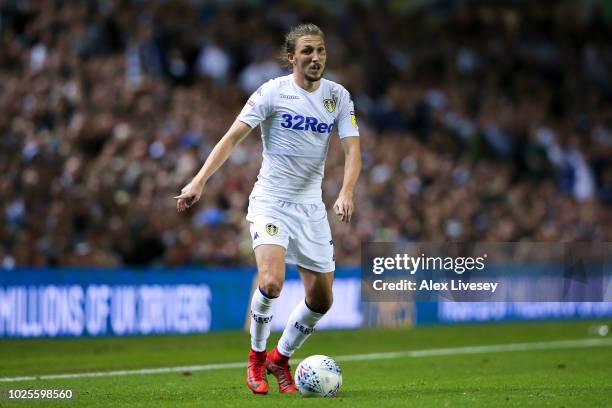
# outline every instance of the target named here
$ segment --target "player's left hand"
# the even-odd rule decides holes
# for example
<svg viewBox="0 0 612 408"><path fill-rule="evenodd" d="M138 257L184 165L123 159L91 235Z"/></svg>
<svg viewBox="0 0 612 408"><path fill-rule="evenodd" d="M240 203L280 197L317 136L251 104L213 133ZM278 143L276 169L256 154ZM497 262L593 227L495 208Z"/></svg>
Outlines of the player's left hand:
<svg viewBox="0 0 612 408"><path fill-rule="evenodd" d="M346 223L350 222L354 209L352 194L350 195L341 193L335 203L333 207L336 214L341 221Z"/></svg>

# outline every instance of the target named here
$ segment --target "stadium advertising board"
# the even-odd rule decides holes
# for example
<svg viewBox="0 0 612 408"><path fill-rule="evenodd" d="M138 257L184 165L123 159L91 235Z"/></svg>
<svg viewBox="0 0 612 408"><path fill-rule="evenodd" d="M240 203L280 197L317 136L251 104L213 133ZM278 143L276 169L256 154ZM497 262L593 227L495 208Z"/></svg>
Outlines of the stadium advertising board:
<svg viewBox="0 0 612 408"><path fill-rule="evenodd" d="M221 330L243 330L248 321L248 300L254 287L255 270L250 268L116 269L93 269L59 268L55 269L16 269L0 273L0 337L114 336L183 333L198 333ZM596 318L612 316L612 302L454 302L439 295L429 301L366 301L361 292L363 283L358 267L339 269L336 273L332 311L319 322L317 329L350 328L365 326L403 327L412 325L513 320ZM292 309L304 296L304 290L295 268L288 268L286 281L279 299L272 330L281 331Z"/></svg>
<svg viewBox="0 0 612 408"><path fill-rule="evenodd" d="M255 271L250 268L207 269L25 269L6 271L0 274L0 337L30 337L139 335L206 332L217 330L243 328ZM338 328L357 327L361 325L360 303L358 274L340 271L333 291L339 300L334 306L335 312L321 322L320 328ZM295 271L290 269L279 307L279 322L288 317L282 315L303 298L303 289ZM282 330L278 322L273 330Z"/></svg>

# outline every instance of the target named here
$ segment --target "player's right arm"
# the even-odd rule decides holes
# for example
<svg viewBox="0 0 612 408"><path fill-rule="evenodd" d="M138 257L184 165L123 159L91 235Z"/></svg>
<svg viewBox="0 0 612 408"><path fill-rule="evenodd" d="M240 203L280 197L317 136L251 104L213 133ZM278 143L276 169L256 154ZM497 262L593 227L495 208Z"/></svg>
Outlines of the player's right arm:
<svg viewBox="0 0 612 408"><path fill-rule="evenodd" d="M207 181L226 160L230 155L237 144L248 135L250 131L267 118L272 113L271 96L274 92L274 81L272 80L262 86L252 94L235 121L223 137L216 145L200 170L190 183L183 188L180 195L174 197L177 201L177 207L178 211L183 211L195 203L200 199L202 192Z"/></svg>
<svg viewBox="0 0 612 408"><path fill-rule="evenodd" d="M177 211L183 211L188 208L199 200L202 194L205 185L208 180L228 158L233 150L238 144L242 140L247 136L252 129L249 125L237 119L223 137L215 146L206 160L202 167L193 179L181 190L181 194L174 197L177 201Z"/></svg>

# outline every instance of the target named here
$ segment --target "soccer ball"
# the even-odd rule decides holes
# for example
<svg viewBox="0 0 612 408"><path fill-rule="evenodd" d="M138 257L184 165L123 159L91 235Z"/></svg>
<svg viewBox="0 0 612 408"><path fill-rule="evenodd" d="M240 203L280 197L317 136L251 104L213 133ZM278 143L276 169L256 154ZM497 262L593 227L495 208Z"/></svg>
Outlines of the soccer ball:
<svg viewBox="0 0 612 408"><path fill-rule="evenodd" d="M302 396L309 397L334 397L338 392L342 384L342 377L341 370L336 361L329 357L324 355L314 355L305 359L297 366L295 374L295 379L297 387Z"/></svg>

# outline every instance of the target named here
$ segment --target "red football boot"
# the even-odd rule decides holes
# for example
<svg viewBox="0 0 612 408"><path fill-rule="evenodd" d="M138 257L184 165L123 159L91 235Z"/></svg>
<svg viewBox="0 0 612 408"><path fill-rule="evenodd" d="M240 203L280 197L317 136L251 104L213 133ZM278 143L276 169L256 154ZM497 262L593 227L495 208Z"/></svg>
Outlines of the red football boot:
<svg viewBox="0 0 612 408"><path fill-rule="evenodd" d="M266 351L258 352L251 349L249 353L249 360L247 370L247 374L246 383L249 389L250 389L257 394L267 394L269 387L265 373L266 365Z"/></svg>
<svg viewBox="0 0 612 408"><path fill-rule="evenodd" d="M291 371L289 364L289 357L282 355L276 347L267 355L265 363L266 368L268 373L270 373L276 377L279 385L279 393L295 393L297 390Z"/></svg>

